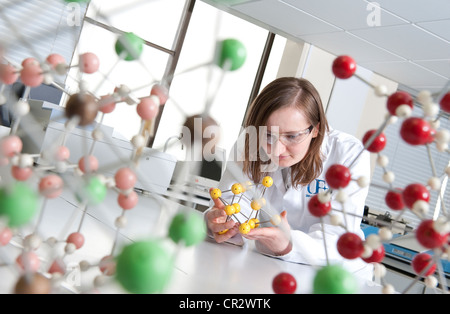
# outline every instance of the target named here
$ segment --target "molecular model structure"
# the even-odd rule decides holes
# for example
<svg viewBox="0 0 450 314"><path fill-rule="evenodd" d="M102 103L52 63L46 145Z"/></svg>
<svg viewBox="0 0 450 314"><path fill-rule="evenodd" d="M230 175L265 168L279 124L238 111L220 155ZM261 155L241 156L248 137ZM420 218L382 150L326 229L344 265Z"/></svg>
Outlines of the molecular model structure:
<svg viewBox="0 0 450 314"><path fill-rule="evenodd" d="M25 86L25 92L19 99L15 99L12 111L14 123L9 134L0 138L0 269L9 268L11 276L15 282L13 293L44 294L56 292L85 293L91 292L112 281L131 293L162 293L168 284L173 271L176 253L165 241L166 238L179 249L197 245L206 236L204 219L194 211L176 209L168 224L164 239L149 237L121 247L117 241L117 234L127 227L127 216L138 204L140 197L134 188L139 176L139 168L144 149L153 133L154 121L160 109L170 98L168 88L157 80L149 84L150 95L140 98L135 96L132 89L120 83L110 95L98 95L87 87L88 76L101 70L101 61L94 52L80 52L78 66L69 66L61 55L53 54L41 61L38 56L31 56L18 65L11 63L5 55L0 55L0 105L5 104L8 99L3 93L5 87L20 80ZM31 119L29 99L30 90L43 84L52 85L62 90L68 97L62 116L54 119L65 119L63 136L36 155L22 153L23 147L19 126L27 133L27 119ZM121 159L123 162L112 177L101 170L109 168L92 153L97 142L105 139L101 129L103 117L114 110L119 104L127 104L141 119L140 131L129 141L133 148L131 155ZM82 231L89 209L102 205L109 193L116 193L118 206L123 213L115 219L116 235L110 253L94 263L86 261L83 256L77 257L77 253L90 241L96 241ZM82 214L75 232L42 238L40 227L45 219L45 211L51 202L68 193L75 198L78 212ZM218 47L218 58L209 65L219 67L224 72L237 70L245 62L245 47L235 39L224 39ZM138 62L144 48L144 41L133 33L117 34L117 41L111 52L116 54L120 62ZM71 164L68 160L71 153L67 144L76 128L89 130L91 126L92 144L77 164ZM82 275L89 270L97 269L97 273L92 282L82 287L72 284L68 258L77 263ZM71 93L54 82L54 76L66 75L72 67L79 68L77 92ZM89 2L64 0L66 3ZM44 165L36 162L38 158L45 161Z"/></svg>
<svg viewBox="0 0 450 314"><path fill-rule="evenodd" d="M450 176L450 167L448 161L445 169L437 169L433 166L433 176L425 179L424 183L412 182L402 189L394 186L394 174L387 169L388 159L382 153L387 141L384 131L388 125L396 122L401 119L400 138L410 145L429 149L430 145L435 144L438 151L448 157L449 152L448 145L450 138L449 131L440 127L439 120L443 116L439 114L439 107L442 112L450 113L450 92L446 89L434 99L430 92L424 91L419 93L417 100L423 107L423 117L412 117L414 98L408 93L401 91L388 95L384 86L375 86L355 74L357 65L354 59L346 55L335 58L331 69L338 79L347 79L354 76L372 87L378 97L387 97L387 106L388 114L383 124L377 129L367 131L362 140L365 150L378 155L377 166L382 167L384 171L383 180L386 184L385 202L389 208L400 213L397 218L388 223L368 217L361 217L382 226L376 234L370 234L364 241L357 235L348 231L342 234L337 242L337 250L343 258L351 260L361 258L366 262L374 264L374 274L382 284L382 292L388 294L398 292L407 293L418 280L423 279L427 288L436 288L439 283L442 293L449 293L441 261L450 259L450 214L445 207L442 194L438 193L442 208L440 216L434 219L429 217L430 190L441 191L441 175ZM410 264L417 276L404 291L396 291L394 286L385 280L386 268L381 264L385 256L384 242L389 242L393 237L393 225L405 211L412 211L422 221L414 231L414 240L429 251L415 254ZM307 208L313 216L322 218L329 215L332 224L346 228L339 216L334 215L330 200L332 190L337 191L336 200L343 205L350 195L345 194L345 189L351 180L356 180L361 188L369 185L369 178L353 178L348 167L337 164L328 168L325 178L331 189L311 197ZM353 276L340 266L329 263L317 271L312 288L313 293L357 293L358 288ZM282 273L273 279L273 289L275 293L294 293L297 284L292 274ZM430 164L434 164L430 154ZM343 210L344 218L348 213Z"/></svg>

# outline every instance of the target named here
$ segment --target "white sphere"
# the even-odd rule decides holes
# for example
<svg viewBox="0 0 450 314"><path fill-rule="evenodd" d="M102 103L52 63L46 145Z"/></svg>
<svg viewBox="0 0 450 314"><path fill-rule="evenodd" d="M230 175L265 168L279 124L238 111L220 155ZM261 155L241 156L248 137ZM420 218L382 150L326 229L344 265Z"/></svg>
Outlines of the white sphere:
<svg viewBox="0 0 450 314"><path fill-rule="evenodd" d="M385 276L386 274L386 267L383 265L379 263L374 263L374 276L378 278L381 278Z"/></svg>
<svg viewBox="0 0 450 314"><path fill-rule="evenodd" d="M375 95L379 97L386 96L388 91L386 86L384 85L376 85L374 89Z"/></svg>
<svg viewBox="0 0 450 314"><path fill-rule="evenodd" d="M99 141L103 139L104 137L104 136L103 132L99 129L95 129L92 133L92 135L93 139Z"/></svg>
<svg viewBox="0 0 450 314"><path fill-rule="evenodd" d="M433 99L430 91L427 90L423 90L419 92L417 96L417 100L420 104L424 105L433 101Z"/></svg>
<svg viewBox="0 0 450 314"><path fill-rule="evenodd" d="M423 105L423 111L425 116L428 117L434 117L439 113L439 109L440 109L438 104L434 103L428 103Z"/></svg>
<svg viewBox="0 0 450 314"><path fill-rule="evenodd" d="M440 120L438 119L430 119L432 120L428 121L431 127L436 130L439 129L440 125Z"/></svg>
<svg viewBox="0 0 450 314"><path fill-rule="evenodd" d="M383 181L387 183L393 183L393 182L395 179L395 174L391 171L389 171L384 174L383 175Z"/></svg>
<svg viewBox="0 0 450 314"><path fill-rule="evenodd" d="M378 166L382 167L386 167L387 166L389 162L389 158L385 155L383 155L379 154L376 161Z"/></svg>
<svg viewBox="0 0 450 314"><path fill-rule="evenodd" d="M107 277L103 275L99 275L94 278L94 286L97 287L101 287L105 285L107 281Z"/></svg>
<svg viewBox="0 0 450 314"><path fill-rule="evenodd" d="M376 234L372 234L368 235L365 241L367 245L373 249L373 250L377 250L382 244L380 236Z"/></svg>
<svg viewBox="0 0 450 314"><path fill-rule="evenodd" d="M145 140L144 136L140 135L136 135L132 138L131 142L134 147L137 148L143 147L145 144Z"/></svg>
<svg viewBox="0 0 450 314"><path fill-rule="evenodd" d="M347 193L342 189L340 189L337 194L336 196L336 200L341 203L345 203L347 201L348 197Z"/></svg>
<svg viewBox="0 0 450 314"><path fill-rule="evenodd" d="M395 292L395 291L394 287L390 284L387 284L383 286L382 291L383 294L394 294Z"/></svg>
<svg viewBox="0 0 450 314"><path fill-rule="evenodd" d="M366 187L370 184L370 180L365 176L363 176L357 179L358 186L362 188Z"/></svg>
<svg viewBox="0 0 450 314"><path fill-rule="evenodd" d="M412 209L414 212L420 215L425 215L427 214L429 210L429 203L423 200L419 200L415 202L414 203Z"/></svg>
<svg viewBox="0 0 450 314"><path fill-rule="evenodd" d="M59 75L65 75L67 72L68 67L65 63L61 63L59 64L55 67L56 74L57 73Z"/></svg>
<svg viewBox="0 0 450 314"><path fill-rule="evenodd" d="M319 202L323 203L327 203L331 201L331 193L325 192L319 192L318 197Z"/></svg>
<svg viewBox="0 0 450 314"><path fill-rule="evenodd" d="M438 217L434 222L433 220L433 229L440 233L444 233L443 234L450 232L450 221L448 221L445 217L441 216L442 217Z"/></svg>
<svg viewBox="0 0 450 314"><path fill-rule="evenodd" d="M36 234L30 234L24 238L24 243L25 247L30 249L33 250L37 250L40 246L42 243L42 241L40 237Z"/></svg>
<svg viewBox="0 0 450 314"><path fill-rule="evenodd" d="M118 228L125 228L127 223L127 218L124 216L121 216L117 217L117 218L115 222L115 226Z"/></svg>
<svg viewBox="0 0 450 314"><path fill-rule="evenodd" d="M425 285L429 288L434 288L438 285L438 281L436 277L429 275L431 276L427 276L424 281Z"/></svg>
<svg viewBox="0 0 450 314"><path fill-rule="evenodd" d="M412 112L412 111L411 107L405 104L403 105L398 106L395 112L398 117L403 118L407 118L411 116Z"/></svg>
<svg viewBox="0 0 450 314"><path fill-rule="evenodd" d="M427 183L429 187L433 190L439 190L441 186L441 183L439 178L435 177L431 177L428 181Z"/></svg>
<svg viewBox="0 0 450 314"><path fill-rule="evenodd" d="M393 124L397 123L398 119L398 117L394 115L387 114L387 117L385 118L390 119L387 122L387 123L392 125Z"/></svg>
<svg viewBox="0 0 450 314"><path fill-rule="evenodd" d="M384 241L390 241L392 239L393 235L391 230L387 227L383 227L379 229L378 234L379 235L381 240Z"/></svg>
<svg viewBox="0 0 450 314"><path fill-rule="evenodd" d="M84 260L83 260L79 262L79 266L81 271L85 271L90 270L88 269L92 266L91 265L88 261Z"/></svg>
<svg viewBox="0 0 450 314"><path fill-rule="evenodd" d="M14 105L13 110L14 114L19 117L22 117L26 115L30 112L30 106L28 102L21 99Z"/></svg>
<svg viewBox="0 0 450 314"><path fill-rule="evenodd" d="M449 131L445 129L440 129L442 130L437 131L435 137L436 141L439 143L448 143L450 140L450 133Z"/></svg>
<svg viewBox="0 0 450 314"><path fill-rule="evenodd" d="M364 246L364 250L362 254L361 253L361 258L369 258L371 257L373 253L373 249L369 246L366 243Z"/></svg>
<svg viewBox="0 0 450 314"><path fill-rule="evenodd" d="M448 150L449 146L447 143L436 143L436 149L440 152L446 152Z"/></svg>
<svg viewBox="0 0 450 314"><path fill-rule="evenodd" d="M65 247L65 253L69 254L73 254L76 250L76 245L73 243L67 243Z"/></svg>
<svg viewBox="0 0 450 314"><path fill-rule="evenodd" d="M336 215L330 215L330 223L335 226L338 226L342 224L342 220L341 216L334 214Z"/></svg>

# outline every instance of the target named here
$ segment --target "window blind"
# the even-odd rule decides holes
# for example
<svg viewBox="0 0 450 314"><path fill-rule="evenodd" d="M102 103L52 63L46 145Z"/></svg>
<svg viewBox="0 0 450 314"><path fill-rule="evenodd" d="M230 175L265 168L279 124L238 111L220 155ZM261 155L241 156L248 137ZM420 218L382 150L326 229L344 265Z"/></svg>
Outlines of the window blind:
<svg viewBox="0 0 450 314"><path fill-rule="evenodd" d="M394 173L395 179L392 185L395 188L400 188L404 189L407 185L414 183L419 183L426 186L429 178L433 176L430 160L426 146L412 146L403 141L400 135L400 131L401 125L404 120L399 118L395 124L388 125L385 130L385 134L387 138L387 144L385 149L379 153L389 158L389 163L385 169ZM392 210L385 204L385 196L389 188L389 184L384 182L382 177L384 173L383 168L377 165L374 171L366 203L370 210L374 210L383 213L389 213L394 218L398 217L401 212ZM430 149L430 154L434 163L437 175L442 181L445 177L445 170L449 163L449 152L439 152L434 143L429 145ZM440 206L438 191L430 190L430 194L429 211L424 218L431 219L436 208ZM420 223L421 219L409 209L406 209L401 217L407 223L414 228ZM450 210L450 188L448 187L442 192L444 205L447 212ZM440 116L440 125L439 129L450 129L450 123L447 115ZM421 107L415 106L413 110L412 116L420 117L424 116Z"/></svg>

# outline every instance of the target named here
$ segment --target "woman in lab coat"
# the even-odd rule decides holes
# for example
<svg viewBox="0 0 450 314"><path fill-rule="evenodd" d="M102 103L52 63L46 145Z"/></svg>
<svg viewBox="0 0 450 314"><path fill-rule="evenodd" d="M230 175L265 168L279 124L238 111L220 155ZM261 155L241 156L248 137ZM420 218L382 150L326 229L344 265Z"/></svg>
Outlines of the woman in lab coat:
<svg viewBox="0 0 450 314"><path fill-rule="evenodd" d="M357 179L370 177L370 157L360 141L354 137L329 128L318 92L310 82L304 79L291 77L277 79L268 85L258 96L253 103L247 116L242 135L236 144L227 164L227 168L221 179L219 189L224 192L221 198L214 199L214 205L205 214L209 235L219 243L228 242L241 245L245 242L244 238L255 241L256 247L261 253L288 261L313 265L339 264L371 280L371 267L360 258L349 260L344 259L337 250L336 243L340 236L347 231L355 233L364 239L360 224L368 191L367 187L362 188L356 183ZM269 220L275 217L281 218L281 222L275 225L268 223L245 234L239 233L239 225L245 221L236 214L233 219L227 219L222 200L231 201L234 195L230 190L233 184L248 182L261 183L265 176L270 176L273 180L273 185L268 188L261 184L257 184L255 189L250 189L244 194L253 193L251 197L240 197L241 210L248 218L251 211L250 199L263 197L266 202L258 214L259 221ZM336 201L337 191L333 191L331 200L333 219L340 217L341 225L332 224L328 215L322 219L312 216L308 209L308 203L312 196L330 190L325 178L326 171L333 163L348 166L353 180L344 190L347 200ZM239 200L236 195L233 201ZM254 136L256 128L258 136Z"/></svg>

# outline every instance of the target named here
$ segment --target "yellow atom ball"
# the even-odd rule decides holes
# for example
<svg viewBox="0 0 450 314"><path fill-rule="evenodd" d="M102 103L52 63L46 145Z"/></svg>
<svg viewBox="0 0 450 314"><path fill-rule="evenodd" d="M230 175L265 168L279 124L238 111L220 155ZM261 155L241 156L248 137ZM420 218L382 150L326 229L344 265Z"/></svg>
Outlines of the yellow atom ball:
<svg viewBox="0 0 450 314"><path fill-rule="evenodd" d="M210 194L212 198L212 199L216 199L220 197L221 197L222 194L220 189L216 188L212 190L211 190Z"/></svg>
<svg viewBox="0 0 450 314"><path fill-rule="evenodd" d="M263 178L262 183L265 187L271 187L273 183L273 181L272 177L268 176L267 176Z"/></svg>
<svg viewBox="0 0 450 314"><path fill-rule="evenodd" d="M241 234L248 234L251 230L251 228L249 224L245 222L243 223L239 226L239 230Z"/></svg>
<svg viewBox="0 0 450 314"><path fill-rule="evenodd" d="M237 194L238 194L242 193L243 189L241 184L237 183L235 184L233 184L231 189L232 191L232 193Z"/></svg>
<svg viewBox="0 0 450 314"><path fill-rule="evenodd" d="M251 218L253 219L250 219L248 223L249 223L250 227L253 229L257 227L259 227L259 219L255 218Z"/></svg>
<svg viewBox="0 0 450 314"><path fill-rule="evenodd" d="M233 215L234 213L235 215L235 207L231 205L226 205L224 211L225 209L226 214L229 216Z"/></svg>
<svg viewBox="0 0 450 314"><path fill-rule="evenodd" d="M251 207L253 210L257 210L261 209L261 205L257 200L253 200L251 203Z"/></svg>
<svg viewBox="0 0 450 314"><path fill-rule="evenodd" d="M223 230L217 233L220 235L222 235L228 232L228 229L224 229L226 230Z"/></svg>
<svg viewBox="0 0 450 314"><path fill-rule="evenodd" d="M241 211L241 207L239 203L234 203L233 205L235 209L235 214L237 214Z"/></svg>

